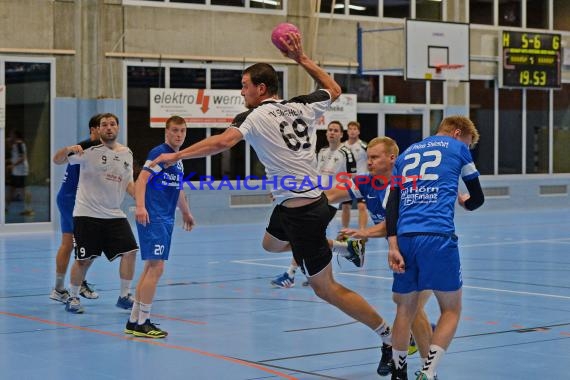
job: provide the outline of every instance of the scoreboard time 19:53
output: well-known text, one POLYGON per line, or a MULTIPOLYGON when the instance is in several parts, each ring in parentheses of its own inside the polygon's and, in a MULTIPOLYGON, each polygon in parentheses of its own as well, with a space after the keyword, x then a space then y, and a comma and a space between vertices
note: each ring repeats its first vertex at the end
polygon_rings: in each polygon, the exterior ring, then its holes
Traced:
POLYGON ((561 35, 553 34, 526 32, 502 31, 502 39, 501 43, 502 51, 501 79, 500 83, 502 87, 529 88, 561 88, 561 35))

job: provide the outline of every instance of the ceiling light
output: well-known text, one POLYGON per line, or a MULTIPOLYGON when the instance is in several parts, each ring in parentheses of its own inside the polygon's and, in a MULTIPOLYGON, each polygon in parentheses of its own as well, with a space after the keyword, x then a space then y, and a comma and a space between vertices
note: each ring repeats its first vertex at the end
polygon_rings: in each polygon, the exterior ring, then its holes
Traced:
POLYGON ((249 0, 252 2, 261 3, 275 6, 279 5, 279 1, 273 0, 249 0))

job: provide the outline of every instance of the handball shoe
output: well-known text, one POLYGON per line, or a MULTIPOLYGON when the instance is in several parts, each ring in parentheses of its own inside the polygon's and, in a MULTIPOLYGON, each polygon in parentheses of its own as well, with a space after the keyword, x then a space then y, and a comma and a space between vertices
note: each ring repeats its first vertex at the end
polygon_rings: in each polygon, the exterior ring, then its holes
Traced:
POLYGON ((285 272, 270 282, 273 287, 284 288, 289 288, 294 287, 294 278, 290 277, 287 272, 285 272))
MULTIPOLYGON (((381 357, 380 362, 377 369, 377 373, 381 376, 387 376, 393 371, 394 365, 392 358, 392 346, 383 343, 381 350, 381 357)), ((391 378, 394 379, 394 377, 391 378)))
POLYGON ((64 288, 65 289, 59 290, 54 288, 51 293, 49 298, 56 301, 63 303, 66 303, 70 295, 69 294, 68 290, 64 288))
POLYGON ((99 294, 96 292, 89 286, 93 285, 88 283, 84 280, 81 285, 80 291, 79 294, 83 297, 87 299, 95 299, 99 298, 99 294))
POLYGON ((71 313, 78 314, 80 314, 84 312, 84 310, 81 305, 79 297, 69 297, 66 303, 65 310, 71 313))
POLYGON ((365 243, 361 240, 357 240, 349 239, 347 242, 347 249, 350 255, 346 259, 352 262, 355 266, 360 268, 364 265, 365 249, 365 243))
POLYGON ((123 309, 127 310, 132 309, 133 303, 134 303, 134 299, 130 293, 127 296, 123 297, 119 296, 119 297, 116 303, 116 306, 123 309))
POLYGON ((142 326, 137 324, 133 332, 133 335, 138 337, 155 338, 165 338, 168 334, 167 332, 162 330, 154 325, 148 318, 142 326))

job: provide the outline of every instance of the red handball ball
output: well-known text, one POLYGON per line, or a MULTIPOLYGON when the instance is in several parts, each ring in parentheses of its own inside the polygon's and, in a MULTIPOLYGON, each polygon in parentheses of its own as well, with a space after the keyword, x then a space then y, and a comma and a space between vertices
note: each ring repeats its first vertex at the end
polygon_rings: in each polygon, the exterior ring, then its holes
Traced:
POLYGON ((281 37, 288 41, 287 33, 291 32, 300 34, 299 30, 294 24, 288 23, 279 23, 272 31, 271 38, 272 42, 280 51, 285 52, 287 51, 287 48, 280 40, 281 37))

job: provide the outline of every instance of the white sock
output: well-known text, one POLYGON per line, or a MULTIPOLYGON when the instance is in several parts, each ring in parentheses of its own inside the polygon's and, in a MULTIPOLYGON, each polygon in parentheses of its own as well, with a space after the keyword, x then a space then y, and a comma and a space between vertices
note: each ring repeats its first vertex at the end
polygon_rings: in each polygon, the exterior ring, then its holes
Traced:
POLYGON ((294 278, 297 267, 292 265, 291 265, 287 271, 288 274, 290 278, 294 278))
POLYGON ((392 335, 390 326, 386 324, 385 320, 379 327, 374 330, 381 338, 384 344, 390 345, 391 347, 392 343, 391 338, 392 335))
POLYGON ((140 325, 145 324, 146 320, 150 318, 150 313, 152 305, 153 304, 145 304, 141 302, 139 302, 140 306, 138 318, 138 324, 140 325))
POLYGON ((139 302, 135 299, 133 303, 133 305, 129 319, 130 324, 131 323, 134 323, 138 321, 140 306, 139 302))
POLYGON ((130 288, 132 280, 127 280, 121 279, 121 283, 120 294, 121 297, 127 297, 130 292, 130 288))
POLYGON ((56 273, 55 289, 60 291, 64 289, 65 273, 61 274, 60 273, 56 273))
POLYGON ((333 248, 333 252, 340 255, 344 257, 349 257, 350 255, 347 248, 348 246, 348 241, 343 241, 333 240, 332 242, 333 248))
POLYGON ((395 365, 396 369, 398 369, 402 368, 406 365, 407 357, 407 350, 405 351, 400 351, 392 349, 393 354, 393 358, 395 365))
POLYGON ((79 297, 80 285, 76 286, 72 284, 70 284, 70 297, 79 297))
POLYGON ((431 344, 429 349, 429 353, 425 363, 422 368, 422 372, 426 373, 431 380, 435 375, 437 366, 439 362, 443 357, 446 351, 441 347, 433 344, 431 344))

